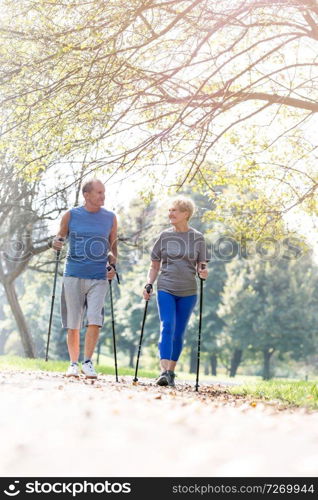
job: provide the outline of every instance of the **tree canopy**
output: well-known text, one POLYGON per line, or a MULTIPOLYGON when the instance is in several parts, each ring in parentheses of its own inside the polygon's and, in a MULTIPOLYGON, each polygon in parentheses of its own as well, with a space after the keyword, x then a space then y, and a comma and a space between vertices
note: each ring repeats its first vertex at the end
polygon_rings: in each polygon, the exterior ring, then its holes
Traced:
MULTIPOLYGON (((115 0, 105 2, 100 0, 1 0, 4 11, 0 25, 2 74, 0 88, 3 122, 1 128, 3 147, 26 177, 37 175, 44 169, 85 160, 88 173, 97 168, 127 174, 143 169, 158 179, 162 177, 162 168, 174 173, 176 187, 193 180, 211 196, 222 213, 224 206, 233 207, 235 214, 243 214, 238 230, 273 228, 284 214, 298 205, 313 214, 317 214, 316 192, 318 181, 315 165, 316 139, 312 131, 316 122, 317 102, 317 74, 318 0, 243 0, 239 1, 175 0, 132 0, 128 4, 115 0), (236 195, 217 197, 218 186, 235 186, 236 195), (254 196, 245 197, 246 190, 254 196)), ((231 210, 228 217, 235 226, 236 220, 231 210)), ((149 191, 156 191, 153 182, 149 191)))

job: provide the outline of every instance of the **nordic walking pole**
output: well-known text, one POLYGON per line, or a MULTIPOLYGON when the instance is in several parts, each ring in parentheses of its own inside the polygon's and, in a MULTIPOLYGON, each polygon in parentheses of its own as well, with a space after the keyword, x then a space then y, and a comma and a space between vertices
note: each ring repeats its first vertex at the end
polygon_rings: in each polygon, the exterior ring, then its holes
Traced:
MULTIPOLYGON (((137 358, 135 372, 135 376, 133 380, 133 382, 137 382, 138 380, 137 376, 139 361, 143 336, 145 322, 147 311, 149 300, 150 299, 146 300, 143 318, 142 323, 140 338, 139 343, 137 358)), ((152 290, 152 288, 153 288, 151 284, 149 284, 144 287, 149 295, 152 290)))
MULTIPOLYGON (((113 307, 112 286, 112 280, 108 280, 109 284, 110 296, 111 307, 112 325, 113 342, 114 352, 115 372, 116 378, 116 382, 118 382, 118 376, 117 359, 116 344, 115 331, 115 327, 114 314, 113 307)), ((118 274, 116 270, 115 264, 111 264, 107 267, 107 271, 109 271, 113 268, 115 270, 118 283, 119 285, 120 283, 118 274)))
MULTIPOLYGON (((198 391, 199 383, 199 375, 200 357, 201 337, 202 317, 203 296, 203 283, 204 279, 200 278, 200 303, 199 322, 198 341, 197 360, 197 364, 196 383, 195 388, 196 392, 198 391)), ((206 264, 201 264, 201 270, 202 270, 206 268, 206 264)))
MULTIPOLYGON (((53 290, 51 302, 51 307, 49 323, 48 334, 46 352, 45 361, 48 361, 48 356, 49 346, 51 331, 51 326, 52 322, 54 305, 57 276, 59 260, 60 256, 60 250, 56 250, 56 255, 55 272, 54 277, 53 290)), ((58 238, 58 241, 64 241, 64 238, 58 238)))

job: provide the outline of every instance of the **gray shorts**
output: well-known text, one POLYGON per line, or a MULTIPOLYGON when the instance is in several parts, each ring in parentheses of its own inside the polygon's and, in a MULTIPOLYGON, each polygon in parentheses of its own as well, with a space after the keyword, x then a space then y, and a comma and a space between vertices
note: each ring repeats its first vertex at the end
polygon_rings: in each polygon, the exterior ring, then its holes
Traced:
POLYGON ((61 298, 61 315, 63 328, 72 329, 80 329, 83 325, 83 320, 85 315, 87 320, 86 324, 102 326, 104 319, 104 305, 107 288, 107 280, 86 279, 64 276, 63 280, 61 298))

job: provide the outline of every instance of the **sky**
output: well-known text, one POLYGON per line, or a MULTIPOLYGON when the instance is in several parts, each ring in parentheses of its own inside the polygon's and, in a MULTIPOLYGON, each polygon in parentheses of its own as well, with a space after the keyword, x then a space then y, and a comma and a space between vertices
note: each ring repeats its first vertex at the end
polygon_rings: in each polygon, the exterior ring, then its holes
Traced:
POLYGON ((289 229, 294 230, 305 237, 312 247, 313 251, 313 259, 318 266, 318 217, 309 216, 303 212, 298 212, 295 210, 292 211, 284 217, 289 229))

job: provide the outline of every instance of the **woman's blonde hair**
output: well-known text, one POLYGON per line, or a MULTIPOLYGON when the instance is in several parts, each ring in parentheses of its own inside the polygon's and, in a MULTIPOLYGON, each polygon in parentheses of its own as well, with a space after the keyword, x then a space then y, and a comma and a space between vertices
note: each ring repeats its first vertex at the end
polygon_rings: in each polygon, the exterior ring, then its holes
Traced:
POLYGON ((188 198, 180 196, 178 197, 173 199, 171 203, 172 206, 177 207, 180 211, 184 212, 188 212, 189 215, 188 220, 192 217, 195 211, 195 205, 193 201, 189 198, 188 198))

